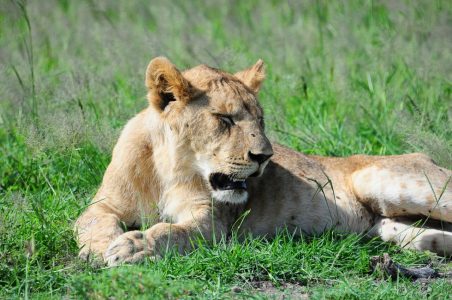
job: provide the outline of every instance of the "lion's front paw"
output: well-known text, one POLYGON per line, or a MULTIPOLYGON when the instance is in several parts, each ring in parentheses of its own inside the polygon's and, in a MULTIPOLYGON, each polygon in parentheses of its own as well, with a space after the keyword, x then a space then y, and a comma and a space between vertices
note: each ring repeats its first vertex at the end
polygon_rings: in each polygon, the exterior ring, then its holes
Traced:
POLYGON ((102 255, 94 252, 93 250, 82 248, 84 249, 81 249, 78 256, 80 260, 81 260, 90 264, 95 267, 101 267, 104 263, 102 259, 102 255))
POLYGON ((151 251, 147 248, 147 242, 144 235, 141 231, 131 231, 123 234, 116 238, 109 246, 104 255, 104 259, 109 266, 114 266, 118 265, 122 263, 135 263, 144 260, 144 258, 152 255, 151 251))
POLYGON ((91 265, 95 267, 100 267, 104 266, 104 260, 102 254, 107 247, 106 243, 101 242, 99 243, 93 243, 88 246, 86 244, 81 247, 78 256, 78 258, 82 261, 91 265))

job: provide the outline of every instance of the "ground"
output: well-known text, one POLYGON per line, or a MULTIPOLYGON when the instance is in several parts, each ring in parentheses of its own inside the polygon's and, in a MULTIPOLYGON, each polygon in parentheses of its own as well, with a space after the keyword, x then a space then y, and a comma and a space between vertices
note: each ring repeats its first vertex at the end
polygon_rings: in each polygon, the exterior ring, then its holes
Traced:
POLYGON ((78 261, 72 226, 74 221, 93 196, 109 161, 112 148, 121 128, 129 118, 145 106, 144 70, 150 59, 163 54, 182 68, 204 63, 234 72, 252 64, 260 57, 266 62, 268 76, 260 97, 266 113, 268 135, 274 140, 305 153, 341 156, 355 153, 378 154, 396 154, 420 151, 430 155, 442 166, 452 168, 451 35, 452 1, 157 1, 31 1, 27 3, 18 0, 0 2, 0 298, 141 298, 247 298, 275 298, 350 299, 449 298, 451 286, 445 279, 423 284, 403 278, 393 281, 369 269, 370 257, 388 252, 395 261, 410 266, 429 264, 440 269, 451 269, 450 262, 434 255, 403 250, 388 244, 354 235, 343 236, 330 232, 318 237, 295 239, 283 232, 272 241, 249 239, 241 244, 234 239, 209 246, 200 241, 198 250, 186 256, 169 254, 160 261, 109 269, 78 261))

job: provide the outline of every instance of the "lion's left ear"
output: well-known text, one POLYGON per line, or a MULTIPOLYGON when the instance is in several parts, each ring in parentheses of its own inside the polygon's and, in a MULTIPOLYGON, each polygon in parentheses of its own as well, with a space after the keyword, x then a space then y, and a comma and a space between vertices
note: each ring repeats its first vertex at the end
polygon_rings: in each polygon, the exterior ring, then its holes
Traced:
POLYGON ((254 65, 249 68, 239 72, 235 73, 234 76, 235 76, 239 79, 249 88, 255 93, 257 94, 258 93, 263 81, 265 77, 265 69, 263 60, 259 59, 254 65))

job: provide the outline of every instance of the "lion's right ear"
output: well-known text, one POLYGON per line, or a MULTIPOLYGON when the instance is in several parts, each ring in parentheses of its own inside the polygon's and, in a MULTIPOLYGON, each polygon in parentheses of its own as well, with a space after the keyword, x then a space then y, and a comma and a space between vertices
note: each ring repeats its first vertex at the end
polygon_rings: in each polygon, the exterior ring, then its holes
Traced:
POLYGON ((239 72, 235 73, 234 76, 235 76, 239 79, 255 93, 257 94, 265 78, 265 69, 263 60, 259 59, 254 65, 249 68, 239 72))
POLYGON ((148 89, 148 99, 151 105, 152 105, 162 112, 171 101, 180 101, 186 103, 191 99, 192 88, 190 84, 183 76, 179 70, 165 57, 156 57, 150 61, 146 71, 146 76, 145 83, 148 89))

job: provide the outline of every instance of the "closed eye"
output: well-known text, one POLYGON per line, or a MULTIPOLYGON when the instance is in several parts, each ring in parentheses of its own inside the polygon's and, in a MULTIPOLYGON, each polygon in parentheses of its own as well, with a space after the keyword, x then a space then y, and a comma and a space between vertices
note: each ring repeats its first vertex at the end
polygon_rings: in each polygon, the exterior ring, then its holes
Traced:
POLYGON ((227 115, 217 115, 218 118, 225 124, 229 126, 231 126, 235 125, 235 124, 231 116, 227 115))

